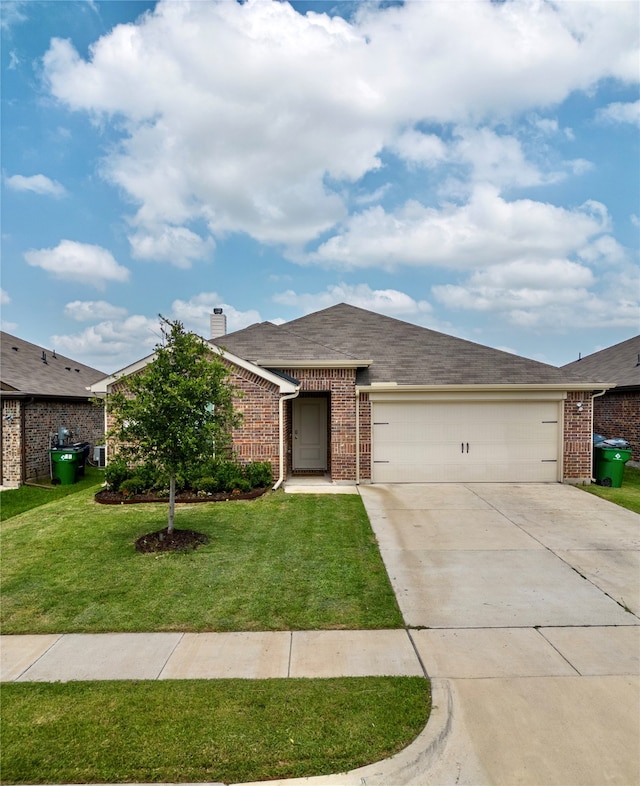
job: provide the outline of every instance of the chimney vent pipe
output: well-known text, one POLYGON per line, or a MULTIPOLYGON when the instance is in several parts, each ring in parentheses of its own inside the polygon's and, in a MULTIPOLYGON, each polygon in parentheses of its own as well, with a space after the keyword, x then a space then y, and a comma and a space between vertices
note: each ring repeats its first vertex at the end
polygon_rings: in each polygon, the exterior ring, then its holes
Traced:
POLYGON ((213 312, 210 316, 210 337, 212 340, 225 335, 227 331, 226 316, 224 313, 222 308, 214 308, 213 312))

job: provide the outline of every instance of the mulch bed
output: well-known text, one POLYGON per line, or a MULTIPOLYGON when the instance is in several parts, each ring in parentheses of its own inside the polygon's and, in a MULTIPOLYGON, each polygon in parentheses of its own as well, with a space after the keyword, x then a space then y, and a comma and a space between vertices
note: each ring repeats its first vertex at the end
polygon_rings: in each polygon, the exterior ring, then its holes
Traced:
POLYGON ((182 530, 174 529, 170 536, 167 533, 167 528, 141 536, 135 543, 136 550, 143 553, 149 553, 173 551, 186 551, 196 549, 199 545, 208 543, 208 538, 205 534, 190 530, 182 530))
MULTIPOLYGON (((169 535, 165 529, 143 535, 135 541, 135 549, 142 553, 169 552, 194 550, 199 546, 208 542, 208 538, 205 534, 190 530, 180 530, 176 529, 169 535)), ((176 494, 176 503, 187 503, 220 502, 238 500, 250 500, 258 498, 268 491, 268 487, 251 490, 247 492, 236 491, 229 493, 216 493, 199 496, 193 492, 181 492, 176 494)), ((125 495, 120 492, 101 490, 95 494, 95 501, 101 504, 138 504, 164 502, 168 503, 168 496, 158 496, 152 493, 129 495, 125 495)))
MULTIPOLYGON (((176 503, 195 503, 218 502, 236 500, 250 500, 258 498, 268 491, 268 488, 251 489, 248 493, 236 491, 228 493, 224 492, 215 493, 204 496, 199 496, 192 492, 180 492, 176 494, 176 503)), ((129 495, 125 495, 120 492, 101 490, 95 494, 95 501, 101 504, 121 504, 168 503, 168 496, 158 496, 152 493, 129 495)))

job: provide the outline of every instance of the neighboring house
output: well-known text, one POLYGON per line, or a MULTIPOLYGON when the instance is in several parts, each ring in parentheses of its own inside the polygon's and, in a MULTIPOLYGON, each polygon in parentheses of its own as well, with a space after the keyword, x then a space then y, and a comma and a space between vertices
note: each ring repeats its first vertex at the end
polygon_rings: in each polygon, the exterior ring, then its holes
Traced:
POLYGON ((563 366, 563 369, 592 378, 603 378, 616 383, 616 387, 603 395, 594 399, 594 432, 609 438, 622 437, 628 441, 633 449, 632 460, 640 461, 640 335, 632 338, 563 366))
MULTIPOLYGON (((498 482, 557 481, 588 483, 591 478, 591 395, 610 386, 606 375, 595 374, 593 381, 564 370, 344 304, 340 304, 281 325, 264 322, 233 333, 212 338, 211 344, 231 370, 231 381, 242 393, 235 405, 243 414, 242 426, 234 433, 235 454, 240 461, 271 461, 278 483, 295 474, 324 473, 335 482, 498 482)), ((153 359, 152 355, 93 385, 94 392, 103 394, 153 359)))
POLYGON ((29 480, 50 475, 49 450, 61 427, 68 429, 75 441, 89 442, 91 447, 104 442, 104 415, 102 409, 91 402, 92 395, 88 389, 91 384, 103 377, 105 373, 3 332, 0 335, 0 394, 1 408, 0 431, 0 477, 2 485, 17 487, 29 480))

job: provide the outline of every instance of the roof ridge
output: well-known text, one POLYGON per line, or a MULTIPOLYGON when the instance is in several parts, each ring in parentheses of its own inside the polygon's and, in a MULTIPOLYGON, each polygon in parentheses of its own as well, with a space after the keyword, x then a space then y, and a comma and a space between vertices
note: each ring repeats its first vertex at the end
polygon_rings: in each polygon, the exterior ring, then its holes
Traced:
POLYGON ((356 356, 334 347, 326 343, 318 341, 312 338, 310 338, 286 327, 290 323, 285 323, 281 325, 277 327, 285 332, 288 333, 308 342, 340 354, 349 359, 354 360, 359 359, 356 356))

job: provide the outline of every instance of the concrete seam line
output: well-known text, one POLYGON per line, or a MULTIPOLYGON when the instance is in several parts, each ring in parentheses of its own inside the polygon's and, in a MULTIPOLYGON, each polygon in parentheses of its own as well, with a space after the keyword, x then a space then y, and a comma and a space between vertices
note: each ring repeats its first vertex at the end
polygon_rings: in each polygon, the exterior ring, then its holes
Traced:
POLYGON ((182 641, 184 637, 184 632, 181 632, 175 644, 171 650, 168 654, 163 664, 159 670, 155 678, 156 680, 160 679, 162 674, 166 668, 170 659, 174 654, 178 646, 182 641))
POLYGON ((423 661, 412 636, 409 628, 405 629, 417 659, 423 672, 425 678, 429 679, 429 676, 423 661))
POLYGON ((289 645, 288 663, 287 672, 287 678, 291 678, 291 666, 292 658, 293 642, 294 632, 290 630, 289 635, 290 640, 289 645))

